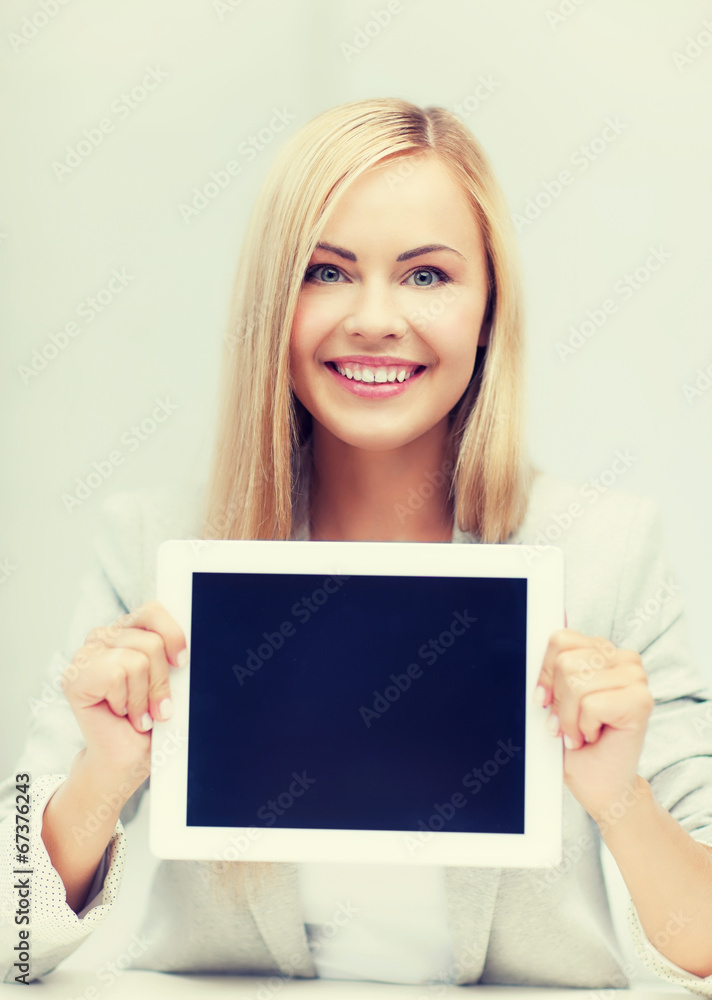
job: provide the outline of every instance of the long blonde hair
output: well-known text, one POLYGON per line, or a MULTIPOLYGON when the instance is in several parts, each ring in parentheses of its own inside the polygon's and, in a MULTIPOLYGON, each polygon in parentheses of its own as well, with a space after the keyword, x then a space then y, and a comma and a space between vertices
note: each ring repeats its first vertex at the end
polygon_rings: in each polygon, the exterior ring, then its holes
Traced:
POLYGON ((300 449, 310 434, 310 415, 293 393, 289 368, 289 350, 292 322, 308 262, 340 194, 370 166, 390 158, 426 153, 439 157, 460 181, 481 231, 489 269, 490 293, 485 319, 490 331, 487 347, 478 350, 478 361, 467 389, 450 414, 450 453, 454 467, 450 487, 458 525, 482 542, 503 542, 517 530, 526 512, 534 470, 528 460, 524 443, 525 383, 522 295, 516 240, 505 198, 487 157, 474 136, 452 112, 440 107, 421 108, 403 99, 385 98, 352 102, 329 109, 308 122, 283 145, 270 168, 250 216, 234 284, 221 375, 217 431, 210 474, 203 500, 203 538, 288 539, 292 537, 300 449))

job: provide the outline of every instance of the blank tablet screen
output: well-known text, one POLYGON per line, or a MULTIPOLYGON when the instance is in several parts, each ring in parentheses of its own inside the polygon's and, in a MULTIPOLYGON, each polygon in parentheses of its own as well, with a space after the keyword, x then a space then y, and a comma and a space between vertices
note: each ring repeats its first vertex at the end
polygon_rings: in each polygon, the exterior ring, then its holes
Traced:
POLYGON ((417 831, 435 815, 443 815, 443 832, 524 833, 527 579, 491 578, 193 572, 187 806, 187 826, 417 831))

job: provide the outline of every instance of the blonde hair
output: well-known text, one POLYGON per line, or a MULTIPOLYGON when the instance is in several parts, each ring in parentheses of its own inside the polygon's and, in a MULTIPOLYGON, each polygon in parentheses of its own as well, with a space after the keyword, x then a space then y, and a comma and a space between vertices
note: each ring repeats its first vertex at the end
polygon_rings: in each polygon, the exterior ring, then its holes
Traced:
POLYGON ((525 385, 522 295, 516 240, 505 198, 487 157, 473 135, 453 113, 441 107, 421 108, 403 99, 385 98, 352 102, 329 109, 308 122, 283 145, 270 168, 249 219, 233 290, 221 377, 217 432, 211 470, 203 501, 204 538, 287 539, 292 537, 300 449, 310 435, 311 417, 293 393, 289 368, 291 327, 306 268, 340 194, 369 167, 386 159, 425 153, 436 156, 455 174, 468 198, 483 239, 489 269, 490 295, 484 322, 489 328, 488 347, 477 350, 478 362, 464 394, 451 412, 450 455, 453 465, 450 494, 456 501, 454 514, 460 527, 483 542, 504 542, 518 528, 526 512, 534 470, 527 460, 524 442, 525 385))

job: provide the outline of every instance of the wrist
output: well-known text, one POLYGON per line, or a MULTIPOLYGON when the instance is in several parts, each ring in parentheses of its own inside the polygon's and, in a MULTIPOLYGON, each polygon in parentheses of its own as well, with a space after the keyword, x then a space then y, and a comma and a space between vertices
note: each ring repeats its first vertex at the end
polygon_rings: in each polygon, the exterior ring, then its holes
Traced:
POLYGON ((649 782, 637 773, 633 780, 626 783, 616 797, 591 813, 592 817, 598 825, 602 838, 608 843, 615 835, 616 830, 621 831, 633 824, 645 821, 645 816, 649 817, 651 808, 655 808, 655 802, 649 782))
POLYGON ((108 761, 99 758, 85 747, 76 756, 73 762, 69 777, 73 784, 82 789, 84 793, 94 799, 102 799, 113 806, 118 814, 125 803, 147 778, 150 772, 148 764, 136 763, 128 769, 115 767, 108 761))

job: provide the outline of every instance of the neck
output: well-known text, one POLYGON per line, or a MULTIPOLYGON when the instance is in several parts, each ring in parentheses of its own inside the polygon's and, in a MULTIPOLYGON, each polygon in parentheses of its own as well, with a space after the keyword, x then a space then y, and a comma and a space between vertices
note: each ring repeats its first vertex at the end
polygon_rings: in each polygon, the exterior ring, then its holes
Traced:
POLYGON ((313 462, 310 485, 310 536, 311 540, 412 541, 451 542, 453 527, 452 502, 447 498, 453 466, 447 462, 447 417, 424 435, 398 449, 370 451, 354 447, 333 436, 315 421, 313 433, 313 462))

